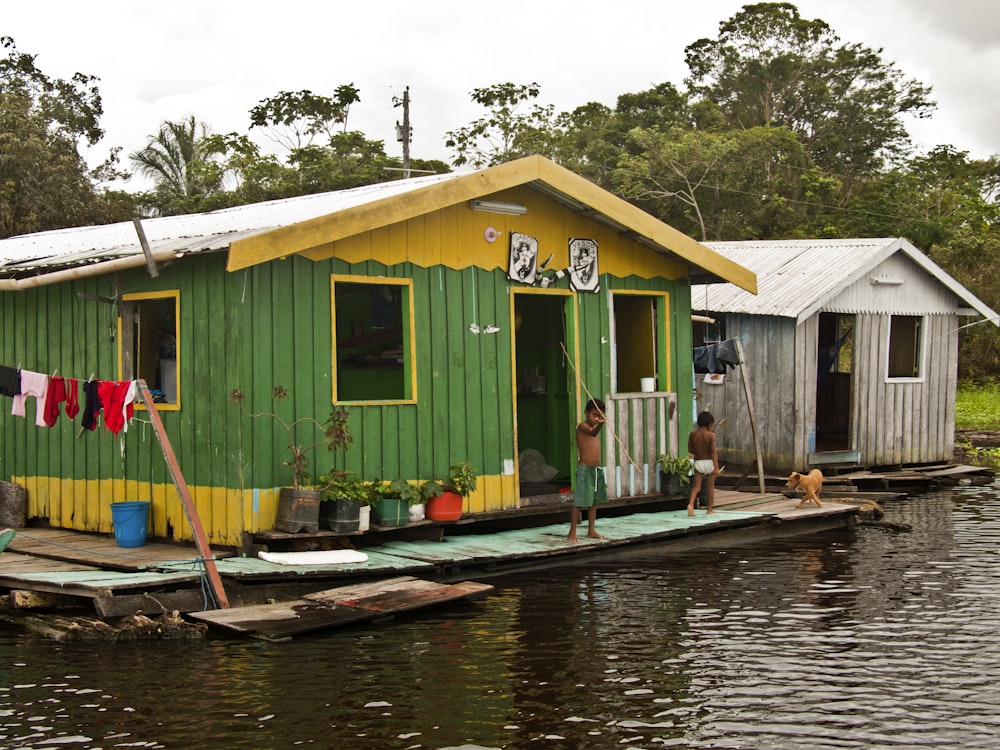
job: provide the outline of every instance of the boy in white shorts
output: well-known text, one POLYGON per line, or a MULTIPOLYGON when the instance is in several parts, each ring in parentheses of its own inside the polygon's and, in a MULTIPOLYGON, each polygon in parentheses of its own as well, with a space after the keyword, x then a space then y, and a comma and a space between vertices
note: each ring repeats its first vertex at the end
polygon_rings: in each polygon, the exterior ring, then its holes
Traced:
POLYGON ((707 490, 707 514, 714 514, 714 482, 719 470, 714 427, 715 420, 711 413, 704 411, 697 416, 697 429, 689 435, 688 449, 694 459, 694 472, 691 491, 687 511, 689 516, 695 516, 695 503, 704 478, 707 490))

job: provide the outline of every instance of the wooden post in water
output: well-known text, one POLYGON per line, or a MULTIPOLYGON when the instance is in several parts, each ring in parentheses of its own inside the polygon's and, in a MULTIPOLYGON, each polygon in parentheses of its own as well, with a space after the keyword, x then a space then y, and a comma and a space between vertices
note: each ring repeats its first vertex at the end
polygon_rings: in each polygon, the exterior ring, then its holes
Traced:
POLYGON ((136 382, 144 403, 149 413, 154 432, 160 445, 166 462, 192 529, 199 554, 204 562, 209 582, 219 609, 229 609, 229 603, 206 536, 195 506, 164 428, 145 380, 139 378, 136 382))

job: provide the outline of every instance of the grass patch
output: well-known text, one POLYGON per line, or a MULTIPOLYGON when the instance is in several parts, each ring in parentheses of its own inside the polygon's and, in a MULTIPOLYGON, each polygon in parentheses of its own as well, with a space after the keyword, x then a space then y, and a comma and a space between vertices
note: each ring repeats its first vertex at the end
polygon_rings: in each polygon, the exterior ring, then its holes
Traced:
POLYGON ((1000 430, 1000 385, 995 384, 979 385, 963 384, 958 387, 956 395, 956 409, 955 428, 962 430, 1000 430))

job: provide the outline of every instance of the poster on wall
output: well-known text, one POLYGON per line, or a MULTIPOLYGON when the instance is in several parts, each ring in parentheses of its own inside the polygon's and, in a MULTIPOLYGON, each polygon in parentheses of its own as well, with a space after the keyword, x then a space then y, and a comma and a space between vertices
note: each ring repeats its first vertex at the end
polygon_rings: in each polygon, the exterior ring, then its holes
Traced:
POLYGON ((571 238, 569 242, 569 257, 570 261, 569 272, 571 290, 578 292, 599 292, 598 256, 596 240, 591 239, 571 238))
POLYGON ((511 281, 515 281, 531 285, 535 283, 537 265, 538 239, 516 232, 510 232, 510 253, 508 273, 508 277, 511 281))

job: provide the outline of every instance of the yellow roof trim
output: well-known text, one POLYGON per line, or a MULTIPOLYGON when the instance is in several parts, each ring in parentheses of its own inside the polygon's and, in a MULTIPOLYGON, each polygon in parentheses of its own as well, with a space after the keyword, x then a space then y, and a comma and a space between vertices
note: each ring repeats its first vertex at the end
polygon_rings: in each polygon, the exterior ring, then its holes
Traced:
POLYGON ((752 293, 757 293, 756 275, 750 271, 587 180, 543 157, 530 156, 443 182, 430 185, 399 195, 390 196, 238 240, 230 245, 227 269, 233 271, 280 258, 307 252, 313 248, 504 190, 538 181, 605 216, 628 230, 673 253, 684 260, 752 293))

